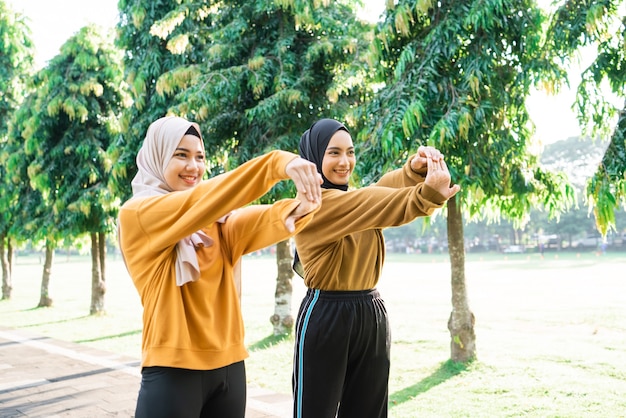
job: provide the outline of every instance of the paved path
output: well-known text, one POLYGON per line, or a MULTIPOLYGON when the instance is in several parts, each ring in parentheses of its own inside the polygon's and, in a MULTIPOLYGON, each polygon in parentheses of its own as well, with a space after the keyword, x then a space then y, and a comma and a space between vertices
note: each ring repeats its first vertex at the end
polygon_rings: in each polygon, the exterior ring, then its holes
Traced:
MULTIPOLYGON (((139 360, 74 344, 28 333, 24 331, 0 327, 0 417, 58 418, 63 417, 90 418, 113 417, 132 417, 140 381, 139 360)), ((246 418, 287 418, 291 416, 291 395, 280 395, 256 387, 248 387, 248 394, 246 418)))

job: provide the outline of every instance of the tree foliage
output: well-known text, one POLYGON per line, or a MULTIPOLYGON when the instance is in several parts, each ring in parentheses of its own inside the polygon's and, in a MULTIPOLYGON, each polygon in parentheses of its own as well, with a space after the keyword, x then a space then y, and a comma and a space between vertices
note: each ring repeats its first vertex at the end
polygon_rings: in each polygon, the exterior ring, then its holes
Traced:
MULTIPOLYGON (((366 86, 363 82, 366 66, 362 64, 366 47, 364 34, 368 26, 357 21, 353 5, 336 2, 320 2, 312 7, 310 2, 281 1, 253 1, 222 1, 210 8, 200 1, 186 3, 154 27, 170 29, 158 31, 174 54, 200 54, 204 61, 188 65, 181 65, 162 75, 157 82, 157 91, 164 95, 172 94, 176 104, 170 107, 170 111, 200 122, 203 128, 206 147, 211 157, 210 174, 216 174, 275 148, 296 151, 300 135, 319 117, 345 117, 364 97, 366 86), (182 36, 191 39, 200 33, 206 38, 203 45, 185 43, 186 47, 174 47, 182 36), (187 20, 195 21, 194 32, 183 35, 175 30, 187 20), (176 20, 184 15, 186 20, 176 20)), ((293 192, 277 188, 268 201, 293 192)))
POLYGON ((523 222, 530 208, 541 203, 554 215, 563 202, 571 201, 572 193, 562 176, 542 171, 538 166, 536 154, 531 153, 533 127, 525 105, 525 100, 541 71, 553 71, 551 64, 541 57, 542 43, 542 27, 545 17, 534 1, 517 2, 495 0, 475 2, 445 1, 401 1, 388 13, 385 21, 379 26, 375 46, 380 63, 378 77, 386 86, 378 92, 368 111, 369 120, 373 121, 368 130, 365 149, 375 151, 366 171, 375 175, 387 167, 397 165, 419 145, 434 145, 445 154, 455 182, 462 186, 461 195, 466 213, 471 217, 489 217, 494 220, 502 216, 523 222))
POLYGON ((584 69, 581 75, 582 80, 577 89, 577 97, 575 105, 583 132, 593 137, 611 137, 611 142, 597 171, 587 185, 587 197, 595 215, 597 227, 602 234, 615 227, 615 212, 621 205, 626 211, 626 123, 624 116, 626 109, 626 3, 622 0, 567 0, 557 9, 551 22, 548 34, 547 52, 558 59, 563 66, 570 64, 573 58, 583 50, 594 50, 596 58, 584 69), (618 104, 612 103, 606 93, 607 90, 622 101, 618 104))
MULTIPOLYGON (((24 139, 23 150, 29 162, 27 172, 31 187, 41 195, 47 222, 38 223, 40 233, 46 240, 47 248, 61 237, 75 237, 87 233, 97 239, 113 229, 113 222, 119 202, 109 190, 109 175, 112 165, 106 150, 119 134, 121 112, 128 103, 128 96, 124 89, 121 59, 110 38, 105 37, 96 27, 86 26, 62 45, 60 54, 53 58, 47 67, 39 71, 34 77, 35 91, 28 101, 28 109, 23 110, 29 118, 20 122, 21 135, 24 139)), ((103 310, 104 284, 104 265, 94 266, 92 278, 92 314, 103 310)), ((95 258, 99 263, 103 258, 96 254, 95 258)), ((94 248, 104 248, 100 244, 94 248)), ((34 204, 34 198, 28 202, 34 204)))
POLYGON ((2 266, 2 298, 10 298, 12 286, 11 279, 13 241, 9 230, 14 221, 13 212, 5 209, 14 206, 20 195, 16 193, 8 179, 10 172, 7 168, 7 160, 12 155, 8 142, 9 123, 26 93, 27 81, 32 73, 34 51, 29 29, 24 17, 8 8, 4 1, 0 0, 0 207, 2 211, 0 215, 0 259, 2 266))
POLYGON ((207 35, 203 31, 203 20, 185 19, 191 1, 163 0, 119 0, 118 7, 121 16, 117 26, 116 46, 124 52, 123 61, 126 81, 129 86, 133 104, 124 113, 122 121, 122 137, 110 147, 109 151, 114 164, 112 174, 112 190, 122 201, 126 200, 132 195, 130 183, 137 171, 135 158, 150 124, 155 120, 167 114, 169 108, 175 104, 170 94, 157 92, 156 85, 158 79, 165 73, 177 67, 198 63, 204 60, 200 49, 193 46, 204 44, 207 35), (171 20, 178 23, 172 27, 165 25, 171 20), (185 53, 172 53, 179 50, 185 44, 185 53), (169 34, 169 42, 162 34, 169 34))
POLYGON ((611 229, 616 229, 616 219, 615 212, 621 206, 626 212, 626 107, 620 113, 617 125, 611 137, 611 141, 596 172, 587 186, 587 195, 595 216, 597 229, 604 235, 611 229))
POLYGON ((122 110, 128 101, 124 86, 119 55, 110 42, 94 27, 88 26, 83 28, 61 47, 61 53, 52 60, 48 66, 36 74, 35 81, 38 86, 33 106, 35 110, 24 133, 26 153, 34 158, 29 167, 29 177, 34 188, 41 192, 53 212, 62 216, 56 228, 71 235, 89 232, 110 231, 118 202, 108 189, 108 178, 111 167, 106 151, 120 131, 119 120, 122 110))
POLYGON ((525 105, 530 90, 540 79, 541 74, 559 71, 549 58, 542 55, 545 16, 534 1, 491 0, 461 1, 401 0, 387 10, 385 20, 377 27, 374 58, 379 62, 377 80, 384 84, 366 109, 366 120, 371 121, 362 137, 367 157, 363 178, 373 178, 389 167, 398 166, 420 145, 432 145, 444 153, 454 181, 461 185, 461 192, 448 203, 448 237, 452 271, 453 308, 448 325, 451 333, 452 360, 469 361, 475 357, 474 316, 468 306, 465 286, 463 217, 494 220, 504 217, 523 225, 532 207, 544 207, 553 217, 574 202, 574 192, 562 174, 548 172, 539 167, 537 154, 531 152, 533 127, 525 105))
POLYGON ((14 115, 9 133, 2 164, 7 171, 5 191, 7 196, 13 196, 10 205, 13 217, 8 234, 19 243, 29 242, 35 245, 49 237, 54 237, 54 241, 61 238, 60 234, 56 234, 56 226, 58 219, 46 204, 40 191, 34 188, 29 179, 29 166, 34 156, 25 153, 24 139, 29 126, 29 122, 35 115, 35 95, 29 95, 14 115))
POLYGON ((31 37, 31 33, 26 20, 21 14, 16 13, 7 7, 4 1, 0 0, 0 57, 0 137, 4 138, 8 129, 8 125, 12 114, 20 104, 26 92, 26 85, 33 71, 34 57, 34 47, 31 37))

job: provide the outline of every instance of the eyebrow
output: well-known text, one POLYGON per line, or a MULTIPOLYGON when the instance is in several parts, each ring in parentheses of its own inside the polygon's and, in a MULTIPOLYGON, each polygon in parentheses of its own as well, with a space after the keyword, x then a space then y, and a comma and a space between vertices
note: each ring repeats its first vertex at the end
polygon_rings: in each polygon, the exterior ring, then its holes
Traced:
MULTIPOLYGON (((340 147, 335 146, 331 147, 327 147, 327 150, 339 150, 343 149, 340 147)), ((354 146, 353 146, 346 148, 349 150, 354 149, 354 146)))
MULTIPOLYGON (((184 151, 190 153, 191 151, 189 149, 181 147, 178 147, 174 150, 177 151, 184 151)), ((204 152, 203 151, 199 151, 196 153, 200 154, 204 154, 204 152)))

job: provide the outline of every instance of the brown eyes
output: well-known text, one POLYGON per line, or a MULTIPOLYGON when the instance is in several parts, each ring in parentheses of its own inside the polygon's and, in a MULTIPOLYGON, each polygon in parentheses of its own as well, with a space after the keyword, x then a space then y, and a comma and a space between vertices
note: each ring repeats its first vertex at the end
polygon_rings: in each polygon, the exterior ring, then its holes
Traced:
MULTIPOLYGON (((173 155, 175 156, 174 157, 185 159, 188 158, 186 153, 177 153, 173 155)), ((197 161, 202 161, 202 163, 205 159, 205 156, 203 155, 198 155, 195 157, 197 161)))
MULTIPOLYGON (((341 153, 337 151, 330 151, 326 153, 328 154, 326 155, 332 155, 337 156, 335 155, 340 155, 341 153)), ((354 156, 355 154, 355 152, 353 151, 349 151, 345 153, 349 156, 354 156)))

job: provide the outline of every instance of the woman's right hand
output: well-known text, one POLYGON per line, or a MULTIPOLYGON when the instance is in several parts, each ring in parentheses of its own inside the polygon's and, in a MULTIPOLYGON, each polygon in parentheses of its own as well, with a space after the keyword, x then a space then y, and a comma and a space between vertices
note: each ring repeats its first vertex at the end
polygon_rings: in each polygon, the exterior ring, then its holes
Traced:
POLYGON ((284 223, 291 234, 295 231, 295 222, 302 217, 316 210, 320 207, 321 203, 321 199, 315 203, 311 201, 301 193, 298 193, 296 197, 300 202, 298 206, 293 210, 284 223))
POLYGON ((309 202, 320 204, 321 199, 321 185, 323 181, 321 176, 318 172, 315 164, 305 159, 298 157, 288 163, 285 170, 287 175, 291 178, 294 183, 299 194, 303 194, 309 202))
POLYGON ((454 196, 454 195, 460 191, 460 186, 456 184, 451 185, 451 176, 443 158, 436 160, 432 158, 427 158, 427 164, 428 170, 425 178, 424 183, 440 193, 447 200, 454 196))

